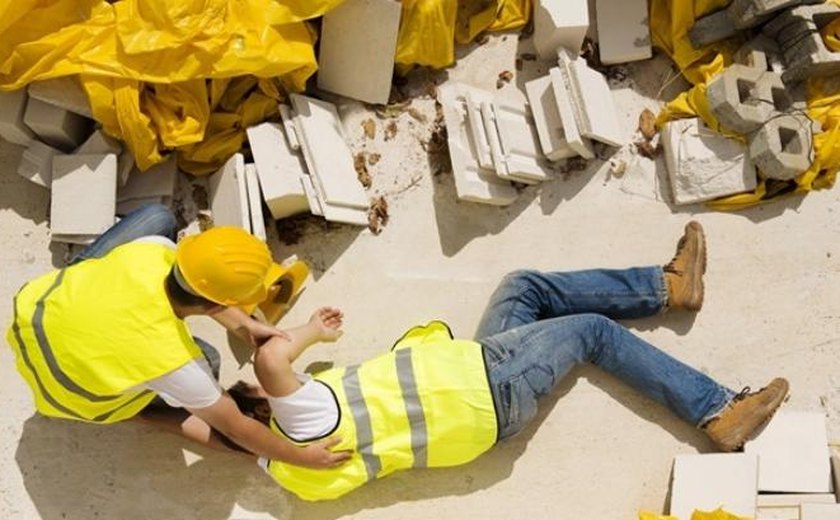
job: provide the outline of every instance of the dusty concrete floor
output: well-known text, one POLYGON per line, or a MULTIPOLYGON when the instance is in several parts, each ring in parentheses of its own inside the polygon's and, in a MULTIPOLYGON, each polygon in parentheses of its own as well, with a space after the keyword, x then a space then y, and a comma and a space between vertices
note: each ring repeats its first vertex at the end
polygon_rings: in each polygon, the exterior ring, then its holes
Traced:
MULTIPOLYGON (((341 107, 355 149, 380 153, 383 159, 372 167, 372 194, 385 194, 392 218, 380 236, 348 227, 309 226, 297 246, 274 245, 278 257, 296 253, 311 264, 315 277, 282 325, 297 324, 318 305, 338 305, 346 311, 346 333, 339 343, 313 347, 300 362, 300 369, 315 361, 354 363, 386 350, 407 326, 437 318, 447 319, 457 334, 471 336, 488 296, 503 273, 521 267, 564 270, 665 263, 685 222, 694 217, 706 226, 710 246, 705 308, 698 314, 673 314, 626 324, 639 335, 734 388, 761 386, 777 374, 789 377, 793 389, 788 408, 826 411, 832 440, 840 437, 837 349, 840 345, 840 230, 837 226, 838 190, 824 191, 735 214, 712 213, 701 206, 674 208, 662 199, 662 162, 634 158, 624 178, 611 177, 607 163, 593 160, 588 169, 524 191, 518 202, 504 210, 456 201, 450 174, 431 176, 429 161, 419 142, 429 137, 435 101, 421 96, 412 104, 428 121, 404 113, 396 119, 398 133, 386 143, 382 132, 388 121, 376 119, 378 128, 374 141, 365 140, 360 123, 372 115, 356 103, 341 107)), ((404 472, 372 484, 337 502, 314 504, 301 502, 280 489, 255 466, 240 457, 199 449, 175 437, 134 423, 103 427, 35 417, 29 391, 14 370, 10 349, 0 349, 0 519, 180 518, 375 519, 477 518, 630 519, 641 509, 660 511, 665 507, 673 455, 712 450, 704 436, 613 378, 587 366, 576 370, 544 403, 538 420, 522 436, 501 444, 472 464, 454 469, 404 472)), ((0 318, 9 323, 11 297, 23 281, 63 262, 65 248, 50 246, 47 221, 48 193, 14 174, 21 149, 0 142, 0 229, 4 270, 0 282, 0 318)), ((669 62, 663 58, 622 68, 613 86, 629 138, 642 107, 657 109, 659 91, 671 72, 669 62)), ((449 76, 493 90, 500 71, 514 69, 515 54, 530 51, 513 36, 497 37, 466 54, 449 76)), ((248 365, 241 369, 225 347, 224 383, 253 378, 248 365)), ((526 78, 545 73, 546 64, 528 62, 504 91, 513 96, 526 78)), ((197 334, 224 348, 227 336, 210 321, 193 321, 197 334)), ((674 83, 663 95, 667 100, 681 87, 674 83)))

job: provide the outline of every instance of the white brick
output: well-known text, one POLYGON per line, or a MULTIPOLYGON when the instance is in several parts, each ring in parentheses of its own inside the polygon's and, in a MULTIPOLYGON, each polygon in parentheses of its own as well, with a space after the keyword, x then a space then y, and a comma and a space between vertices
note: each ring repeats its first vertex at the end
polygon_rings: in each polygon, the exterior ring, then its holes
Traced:
POLYGON ((24 146, 28 146, 34 138, 34 134, 30 128, 26 126, 23 119, 26 110, 27 100, 27 96, 25 88, 14 91, 6 92, 0 90, 0 137, 11 143, 24 146))
POLYGON ((52 164, 54 156, 63 154, 62 152, 34 139, 23 153, 17 170, 20 175, 35 183, 50 189, 52 177, 52 164))
POLYGON ((596 18, 600 56, 600 60, 603 64, 608 65, 648 59, 652 57, 652 53, 647 0, 596 0, 596 18))
POLYGON ((303 175, 301 178, 301 182, 309 205, 310 211, 313 215, 319 216, 323 216, 322 202, 318 198, 315 188, 309 175, 303 175))
POLYGON ((88 97, 75 75, 33 82, 28 85, 28 92, 30 97, 89 118, 93 118, 88 97))
POLYGON ((146 199, 154 197, 173 197, 178 177, 178 170, 174 155, 162 163, 158 164, 143 172, 137 169, 133 169, 126 184, 118 189, 117 201, 121 202, 133 199, 146 199))
POLYGON ((756 511, 758 460, 755 455, 739 454, 704 454, 702 455, 679 455, 675 457, 671 495, 670 514, 680 519, 690 519, 694 510, 711 511, 721 507, 730 513, 742 516, 755 517, 756 511))
POLYGON ((570 78, 565 70, 554 66, 549 72, 553 90, 558 107, 566 141, 573 150, 579 155, 585 159, 591 159, 595 157, 591 142, 588 139, 581 135, 575 115, 570 88, 570 78))
POLYGON ((469 138, 469 132, 467 128, 465 98, 463 91, 468 91, 469 87, 453 84, 445 84, 439 88, 439 100, 443 108, 444 117, 448 133, 448 142, 457 196, 461 200, 504 206, 512 203, 518 196, 516 189, 508 182, 496 177, 492 171, 481 168, 469 138))
POLYGON ((826 504, 802 504, 800 520, 840 520, 840 505, 836 504, 832 505, 826 504))
POLYGON ((58 235, 100 235, 114 224, 117 167, 117 156, 112 154, 103 155, 56 155, 53 160, 52 194, 50 224, 51 233, 58 235))
POLYGON ((237 226, 251 232, 250 210, 248 205, 244 158, 241 154, 236 154, 227 161, 223 167, 209 177, 209 200, 214 226, 237 226))
POLYGON ((662 135, 666 163, 675 204, 679 205, 696 203, 755 189, 757 181, 756 170, 746 153, 746 147, 737 141, 721 136, 706 126, 697 118, 672 121, 663 126, 662 135))
POLYGON ((551 161, 556 161, 579 155, 565 139, 565 133, 560 115, 559 107, 554 92, 550 75, 526 83, 525 87, 539 138, 540 147, 545 157, 551 161))
POLYGON ((24 123, 43 141, 55 147, 68 152, 78 147, 90 134, 93 122, 87 118, 35 99, 29 98, 24 117, 24 123))
POLYGON ((292 150, 284 135, 283 126, 272 123, 265 123, 246 129, 264 199, 274 219, 279 219, 308 211, 309 204, 300 179, 306 173, 302 155, 292 150))
POLYGON ((368 210, 327 204, 323 204, 322 209, 323 215, 326 220, 335 222, 363 226, 369 225, 368 210))
POLYGON ((86 141, 77 148, 73 153, 80 154, 107 154, 112 153, 118 155, 122 153, 123 148, 119 141, 106 135, 100 128, 91 134, 86 141))
POLYGON ((569 79, 570 92, 576 121, 583 136, 614 146, 621 146, 625 141, 620 125, 612 95, 606 78, 600 73, 590 68, 584 60, 572 55, 563 50, 559 53, 560 63, 560 68, 565 70, 569 79))
POLYGON ((400 2, 392 0, 347 0, 325 14, 322 21, 317 82, 320 89, 370 103, 385 104, 389 98, 394 65, 395 52, 402 8, 400 2))
POLYGON ((563 46, 576 54, 580 51, 582 44, 590 25, 588 1, 584 0, 540 0, 534 3, 534 33, 533 38, 536 49, 540 56, 545 59, 553 59, 556 55, 557 49, 563 46))
MULTIPOLYGON (((491 113, 494 121, 502 163, 496 165, 496 174, 504 179, 532 184, 544 181, 551 178, 545 161, 540 150, 536 133, 536 127, 525 103, 514 104, 509 102, 495 102, 483 105, 483 113, 491 113)), ((496 142, 491 138, 491 144, 496 142)))
POLYGON ((825 418, 824 413, 780 411, 756 438, 746 443, 744 447, 745 453, 757 455, 761 461, 759 475, 759 490, 764 491, 795 493, 829 493, 831 489, 830 455, 826 431, 825 418))
POLYGON ((267 239, 259 183, 255 165, 251 164, 245 164, 245 177, 250 217, 251 231, 252 234, 264 241, 267 239))
POLYGON ((786 494, 760 494, 757 498, 757 505, 762 508, 773 508, 798 507, 804 503, 824 503, 833 504, 837 503, 835 495, 830 493, 798 494, 786 494))
POLYGON ((329 204, 367 210, 369 204, 367 196, 357 177, 350 148, 347 144, 338 114, 334 105, 323 101, 292 93, 290 97, 295 111, 295 126, 309 172, 319 198, 329 204))

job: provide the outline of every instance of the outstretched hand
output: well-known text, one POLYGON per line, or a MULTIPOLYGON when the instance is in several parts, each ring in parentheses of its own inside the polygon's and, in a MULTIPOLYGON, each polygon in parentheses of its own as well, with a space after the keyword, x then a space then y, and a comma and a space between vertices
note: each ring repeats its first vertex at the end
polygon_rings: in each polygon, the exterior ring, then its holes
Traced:
POLYGON ((310 326, 316 327, 319 341, 328 342, 335 342, 344 332, 340 330, 343 324, 343 314, 338 308, 330 307, 322 307, 313 313, 309 321, 310 326))
POLYGON ((339 444, 343 440, 339 437, 332 437, 325 440, 319 441, 302 448, 302 455, 298 465, 316 469, 328 469, 337 467, 349 460, 352 455, 352 451, 332 451, 331 448, 339 444))

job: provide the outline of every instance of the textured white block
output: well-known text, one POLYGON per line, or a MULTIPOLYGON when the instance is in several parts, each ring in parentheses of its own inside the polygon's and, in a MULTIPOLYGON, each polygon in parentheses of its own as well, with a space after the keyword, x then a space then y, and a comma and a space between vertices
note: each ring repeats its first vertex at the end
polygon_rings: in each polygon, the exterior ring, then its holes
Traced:
POLYGON ((608 65, 648 59, 652 57, 652 53, 647 0, 596 0, 596 18, 600 56, 600 60, 603 64, 608 65))
POLYGON ((394 66, 394 59, 402 7, 400 2, 393 0, 347 0, 328 12, 323 17, 318 65, 319 69, 317 78, 318 88, 369 103, 382 104, 388 103, 394 66))
POLYGON ((665 154, 666 166, 668 171, 675 204, 679 205, 696 203, 755 189, 757 181, 756 170, 746 152, 746 147, 734 140, 726 138, 710 129, 697 118, 672 121, 663 126, 661 136, 665 154))
POLYGON ((802 504, 800 520, 840 520, 840 505, 836 504, 832 505, 826 504, 802 504))
POLYGON ((587 65, 586 61, 561 49, 559 54, 560 68, 565 70, 569 79, 568 84, 576 121, 582 135, 612 146, 620 146, 624 144, 625 138, 622 133, 611 91, 605 77, 587 65))
POLYGON ((369 203, 365 192, 357 177, 350 148, 347 144, 337 111, 333 104, 296 94, 289 95, 295 111, 295 126, 309 172, 320 199, 329 204, 367 210, 369 203))
POLYGON ((547 164, 542 157, 542 153, 539 145, 536 127, 526 104, 496 101, 486 105, 488 112, 492 113, 498 138, 502 161, 501 168, 497 165, 496 172, 501 178, 531 184, 545 181, 551 178, 547 164))
MULTIPOLYGON (((492 96, 488 95, 479 97, 475 92, 467 91, 464 97, 467 117, 469 136, 474 147, 480 168, 494 169, 494 163, 493 152, 490 141, 490 134, 488 134, 487 122, 482 112, 482 103, 487 103, 492 100, 492 96)), ((495 127, 490 131, 495 133, 495 127)))
POLYGON ((209 196, 210 208, 215 226, 237 226, 251 232, 250 210, 248 204, 244 159, 242 154, 236 154, 227 161, 223 167, 209 177, 209 196))
POLYGON ((739 454, 705 454, 703 455, 679 455, 675 457, 671 495, 670 514, 680 519, 690 519, 694 510, 711 511, 721 507, 730 513, 742 516, 755 517, 758 473, 758 459, 755 455, 739 454))
POLYGON ((754 439, 744 445, 744 453, 757 455, 760 459, 759 490, 764 491, 795 493, 831 493, 831 480, 830 455, 826 431, 825 417, 822 413, 785 411, 779 411, 763 431, 754 439))
POLYGON ((264 198, 273 218, 280 219, 309 210, 309 203, 301 182, 301 176, 306 175, 305 167, 301 153, 293 151, 285 137, 283 127, 273 123, 265 123, 246 129, 255 163, 256 171, 264 198))
POLYGON ((0 91, 0 137, 11 143, 24 146, 28 146, 34 138, 34 134, 30 128, 24 123, 24 116, 28 99, 25 88, 13 92, 0 91))
POLYGON ((513 202, 518 196, 516 189, 508 182, 496 177, 494 173, 480 167, 475 149, 470 140, 466 112, 465 91, 469 91, 469 87, 450 83, 439 87, 439 101, 442 105, 445 122, 448 132, 448 142, 457 196, 461 200, 504 206, 513 202))
POLYGON ((33 82, 28 85, 27 89, 30 97, 89 118, 93 118, 88 97, 75 75, 33 82))
POLYGON ((34 139, 23 153, 17 170, 20 175, 35 183, 50 189, 52 177, 52 163, 54 156, 63 154, 62 152, 34 139))
POLYGON ((575 110, 573 104, 570 81, 566 70, 558 67, 553 67, 549 72, 553 90, 557 104, 563 128, 566 141, 573 150, 579 155, 585 159, 591 159, 595 157, 591 142, 581 134, 575 114, 575 110))
POLYGON ((52 191, 50 225, 51 233, 58 235, 100 235, 114 224, 117 171, 117 159, 115 154, 106 155, 56 155, 53 159, 52 191))
POLYGON ((554 92, 550 75, 528 82, 525 86, 527 95, 539 139, 541 151, 548 160, 555 161, 579 155, 569 144, 566 140, 559 107, 554 92))
POLYGON ((248 200, 251 229, 252 234, 264 241, 267 239, 266 230, 262 206, 262 200, 256 168, 253 164, 245 164, 245 177, 248 200))
POLYGON ((30 97, 24 116, 24 123, 43 141, 55 147, 68 152, 75 149, 86 140, 91 131, 93 123, 90 119, 30 97))
POLYGON ((133 199, 147 199, 155 197, 173 197, 178 177, 178 170, 175 158, 174 155, 167 160, 150 168, 145 173, 137 169, 133 169, 126 184, 118 189, 117 201, 121 202, 133 199))
POLYGON ((540 0, 534 3, 534 29, 533 40, 537 51, 543 59, 553 59, 556 54, 558 48, 563 47, 577 54, 580 50, 585 37, 590 25, 588 0, 540 0))

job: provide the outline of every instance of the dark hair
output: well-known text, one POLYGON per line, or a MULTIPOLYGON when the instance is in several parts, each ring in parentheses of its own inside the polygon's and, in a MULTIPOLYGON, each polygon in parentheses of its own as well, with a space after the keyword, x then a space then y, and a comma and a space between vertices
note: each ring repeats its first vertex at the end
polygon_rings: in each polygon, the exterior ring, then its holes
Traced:
POLYGON ((219 305, 209 300, 191 293, 186 290, 179 284, 175 274, 175 269, 174 267, 167 276, 165 280, 165 286, 168 294, 175 304, 186 307, 189 306, 198 306, 206 309, 210 309, 219 305))

